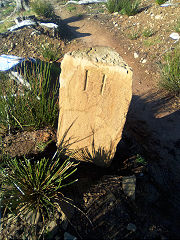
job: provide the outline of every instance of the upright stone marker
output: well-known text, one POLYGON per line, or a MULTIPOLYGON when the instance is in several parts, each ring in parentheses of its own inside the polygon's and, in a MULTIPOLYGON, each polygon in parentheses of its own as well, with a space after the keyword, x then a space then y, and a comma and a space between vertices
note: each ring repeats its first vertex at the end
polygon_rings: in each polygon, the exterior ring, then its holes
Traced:
POLYGON ((79 150, 83 155, 81 160, 86 161, 91 160, 98 165, 105 166, 110 164, 115 153, 117 144, 120 141, 128 110, 132 95, 132 71, 115 50, 107 47, 95 47, 76 51, 65 55, 61 65, 62 70, 60 77, 60 100, 59 104, 60 110, 57 135, 58 145, 60 145, 62 139, 68 143, 71 150, 79 150))

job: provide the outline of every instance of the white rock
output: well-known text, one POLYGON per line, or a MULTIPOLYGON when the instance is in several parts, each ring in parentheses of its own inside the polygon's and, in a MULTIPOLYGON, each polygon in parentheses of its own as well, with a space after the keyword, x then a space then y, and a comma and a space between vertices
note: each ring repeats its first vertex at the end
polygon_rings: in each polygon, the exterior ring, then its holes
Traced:
POLYGON ((155 18, 157 20, 163 19, 163 16, 159 15, 156 15, 155 18))
POLYGON ((40 23, 40 26, 43 26, 49 28, 58 28, 58 25, 53 23, 40 23))
POLYGON ((7 29, 10 31, 14 31, 20 28, 24 28, 23 27, 36 25, 36 22, 35 22, 31 20, 25 20, 21 22, 20 22, 17 24, 7 29))
POLYGON ((139 56, 135 51, 134 53, 134 57, 135 59, 139 57, 139 56))
POLYGON ((118 12, 114 12, 113 15, 115 15, 115 16, 119 14, 118 12))
POLYGON ((147 61, 147 59, 143 59, 142 62, 144 65, 147 61))
POLYGON ((169 37, 173 39, 174 40, 179 40, 180 39, 180 35, 178 33, 174 32, 172 33, 171 33, 169 37))

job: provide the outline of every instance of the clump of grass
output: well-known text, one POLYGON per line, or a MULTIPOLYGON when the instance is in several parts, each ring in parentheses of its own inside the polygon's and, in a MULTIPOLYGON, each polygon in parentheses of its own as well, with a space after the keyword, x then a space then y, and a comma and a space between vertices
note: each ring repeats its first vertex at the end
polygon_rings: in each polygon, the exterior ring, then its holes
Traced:
POLYGON ((155 2, 159 5, 160 5, 166 2, 168 0, 155 0, 155 2))
POLYGON ((148 39, 147 39, 143 41, 143 44, 148 47, 153 46, 161 42, 161 41, 158 37, 154 38, 153 37, 148 39))
POLYGON ((9 28, 14 25, 13 21, 10 21, 6 20, 2 23, 0 23, 0 33, 3 33, 8 31, 8 27, 9 28))
POLYGON ((137 154, 136 158, 136 162, 144 165, 147 165, 147 161, 139 154, 137 154))
POLYGON ((10 158, 6 160, 6 166, 0 168, 0 172, 1 178, 0 177, 1 191, 1 204, 4 214, 1 220, 2 228, 4 229, 3 233, 7 234, 8 230, 8 225, 12 225, 19 220, 23 229, 23 233, 26 239, 39 239, 46 232, 48 223, 55 219, 55 214, 62 215, 61 203, 65 202, 70 205, 74 206, 71 199, 65 197, 62 191, 63 188, 77 181, 77 179, 73 180, 68 180, 77 169, 78 164, 74 162, 69 158, 64 161, 61 158, 61 151, 57 151, 52 159, 43 158, 38 160, 27 159, 25 156, 24 159, 10 158))
POLYGON ((137 40, 140 36, 140 32, 138 31, 132 31, 132 32, 128 34, 128 38, 131 40, 137 40))
POLYGON ((9 4, 11 3, 6 4, 4 7, 1 7, 0 12, 0 19, 3 19, 8 16, 14 11, 15 5, 14 3, 9 4))
POLYGON ((107 8, 110 13, 116 12, 120 12, 122 14, 130 16, 137 14, 139 10, 139 6, 140 2, 139 0, 108 0, 107 4, 106 5, 107 8))
POLYGON ((68 7, 67 5, 67 9, 70 13, 71 12, 76 10, 76 7, 75 6, 69 5, 68 7))
POLYGON ((149 28, 145 29, 142 33, 143 36, 147 38, 153 36, 154 35, 154 31, 151 29, 147 29, 149 28))
POLYGON ((173 52, 167 53, 164 57, 164 63, 161 64, 161 72, 160 87, 161 87, 170 93, 174 95, 180 95, 180 47, 178 46, 173 52))
POLYGON ((45 0, 46 1, 42 0, 34 0, 31 4, 32 9, 37 15, 46 17, 47 18, 51 18, 55 16, 53 15, 55 15, 53 6, 49 1, 45 0))
POLYGON ((44 45, 43 43, 42 48, 42 55, 45 60, 49 62, 50 61, 54 62, 55 61, 59 59, 61 56, 62 58, 62 53, 59 53, 57 48, 55 48, 54 44, 50 44, 46 45, 48 44, 44 45))
MULTIPOLYGON (((25 85, 18 85, 13 81, 9 79, 7 75, 4 76, 4 80, 1 81, 0 94, 0 123, 12 130, 21 128, 22 129, 29 127, 36 129, 42 128, 46 126, 50 126, 54 127, 56 124, 58 116, 58 77, 52 84, 51 73, 52 65, 48 63, 43 64, 37 64, 31 69, 25 68, 23 74, 26 81, 30 87, 28 87, 25 85)), ((59 74, 57 72, 56 78, 59 74)))
POLYGON ((175 27, 175 31, 179 33, 180 33, 180 20, 179 18, 175 27))

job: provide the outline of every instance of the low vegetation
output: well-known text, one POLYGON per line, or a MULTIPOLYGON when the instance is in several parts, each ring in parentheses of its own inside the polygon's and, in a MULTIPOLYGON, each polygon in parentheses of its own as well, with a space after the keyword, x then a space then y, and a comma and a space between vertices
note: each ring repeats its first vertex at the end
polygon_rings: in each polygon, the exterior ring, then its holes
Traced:
POLYGON ((107 8, 110 13, 116 12, 120 12, 121 14, 131 16, 137 14, 139 10, 139 7, 140 1, 136 0, 108 0, 107 4, 106 5, 107 8))
POLYGON ((180 47, 176 47, 174 51, 171 52, 166 54, 164 58, 164 63, 163 63, 160 65, 161 69, 161 75, 160 86, 172 94, 176 95, 180 95, 180 47))
POLYGON ((132 32, 128 34, 127 37, 131 40, 137 40, 140 36, 141 35, 139 31, 133 31, 135 30, 131 31, 132 32))
POLYGON ((175 31, 178 33, 180 33, 180 18, 179 20, 178 18, 177 23, 175 27, 175 31))
POLYGON ((9 229, 18 221, 20 222, 20 226, 22 227, 24 239, 39 239, 43 234, 47 232, 47 227, 49 222, 55 219, 55 215, 62 215, 61 203, 64 202, 73 206, 71 199, 65 197, 62 192, 62 188, 63 188, 77 181, 77 179, 75 180, 68 181, 69 177, 77 170, 77 163, 74 162, 69 158, 64 161, 61 158, 61 151, 57 151, 51 160, 44 158, 37 160, 28 159, 24 157, 23 159, 9 158, 6 162, 5 166, 0 168, 0 172, 1 178, 0 177, 1 193, 1 203, 3 212, 2 225, 3 232, 6 236, 9 229))
POLYGON ((164 3, 168 1, 166 0, 155 0, 155 2, 159 5, 163 4, 164 3))
POLYGON ((148 28, 146 29, 142 32, 142 35, 147 38, 153 36, 154 35, 154 31, 152 29, 148 28))
POLYGON ((8 27, 9 28, 14 25, 13 21, 10 21, 6 20, 2 23, 0 23, 0 33, 3 33, 8 31, 8 27))
POLYGON ((1 74, 1 79, 0 95, 1 99, 0 104, 0 124, 6 127, 10 130, 28 128, 26 127, 37 129, 47 126, 55 126, 58 116, 58 80, 59 70, 52 65, 48 63, 41 63, 33 66, 32 70, 24 67, 24 73, 22 73, 25 81, 25 84, 18 85, 14 80, 11 80, 7 74, 1 74), (52 76, 51 72, 53 72, 53 78, 57 77, 52 84, 51 80, 52 76))
POLYGON ((15 6, 15 3, 13 2, 11 3, 6 3, 4 7, 2 6, 1 5, 2 10, 0 12, 0 20, 5 18, 11 14, 14 10, 15 6))
POLYGON ((49 62, 53 62, 57 60, 63 56, 54 45, 55 44, 42 44, 41 47, 42 50, 41 53, 44 59, 49 62))
POLYGON ((49 1, 45 0, 46 1, 42 0, 35 0, 31 3, 31 7, 34 12, 39 16, 44 16, 42 17, 50 18, 54 17, 54 10, 53 6, 49 1))

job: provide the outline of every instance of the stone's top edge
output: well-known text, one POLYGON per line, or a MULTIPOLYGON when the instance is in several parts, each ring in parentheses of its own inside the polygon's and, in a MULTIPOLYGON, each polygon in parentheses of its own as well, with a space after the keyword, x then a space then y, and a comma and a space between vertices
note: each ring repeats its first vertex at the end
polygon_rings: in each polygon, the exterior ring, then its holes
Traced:
POLYGON ((109 47, 105 47, 97 46, 99 47, 85 48, 87 49, 78 50, 71 52, 70 52, 67 54, 75 58, 78 58, 93 62, 94 63, 100 63, 106 65, 115 66, 119 66, 127 68, 129 68, 122 58, 116 51, 109 47))

